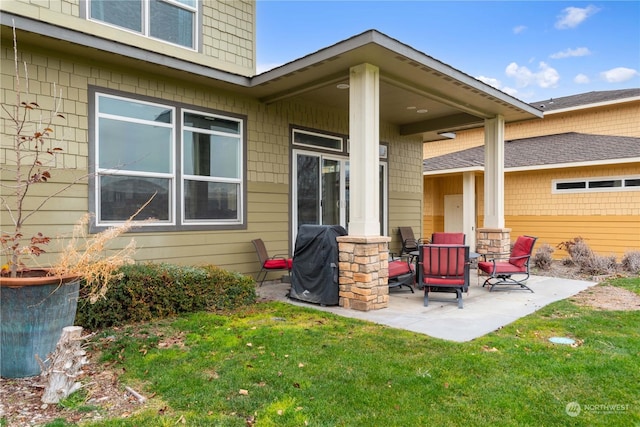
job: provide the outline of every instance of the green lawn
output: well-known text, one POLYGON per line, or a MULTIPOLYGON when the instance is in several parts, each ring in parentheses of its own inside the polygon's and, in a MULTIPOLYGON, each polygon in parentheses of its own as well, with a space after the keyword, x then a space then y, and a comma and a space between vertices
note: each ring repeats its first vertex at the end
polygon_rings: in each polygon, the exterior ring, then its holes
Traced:
MULTIPOLYGON (((496 332, 467 343, 455 343, 277 302, 259 304, 231 315, 201 313, 167 321, 103 333, 117 336, 105 351, 105 361, 117 361, 126 372, 120 380, 152 398, 150 408, 127 419, 114 419, 91 425, 108 426, 170 426, 183 423, 189 426, 489 426, 640 426, 640 311, 599 311, 577 306, 567 300, 552 304, 496 332), (577 346, 551 344, 548 339, 556 335, 576 339, 577 346)), ((625 279, 615 284, 640 293, 640 279, 625 279)))

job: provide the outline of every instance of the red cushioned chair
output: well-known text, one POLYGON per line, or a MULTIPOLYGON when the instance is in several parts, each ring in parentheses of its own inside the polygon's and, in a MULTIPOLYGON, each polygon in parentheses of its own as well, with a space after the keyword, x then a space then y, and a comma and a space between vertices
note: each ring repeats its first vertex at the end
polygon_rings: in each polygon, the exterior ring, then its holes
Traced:
POLYGON ((537 238, 530 236, 519 236, 516 241, 512 249, 508 260, 487 259, 487 260, 478 262, 478 268, 484 273, 489 276, 482 286, 491 285, 490 291, 493 291, 495 286, 504 285, 519 286, 519 289, 524 289, 535 292, 524 284, 530 275, 529 270, 529 262, 532 255, 533 248, 537 238))
POLYGON ((458 308, 463 309, 462 292, 468 292, 469 284, 469 247, 461 245, 439 245, 429 244, 427 245, 420 245, 419 249, 418 270, 418 281, 424 289, 424 307, 428 306, 430 292, 455 292, 458 304, 458 308))
POLYGON ((411 263, 409 257, 405 259, 401 259, 389 261, 388 268, 388 284, 389 288, 401 288, 403 285, 410 289, 413 294, 414 292, 413 287, 415 283, 415 267, 411 263))
POLYGON ((263 241, 260 239, 254 239, 252 242, 256 250, 261 266, 261 270, 257 276, 256 281, 259 281, 261 287, 267 275, 270 271, 287 270, 291 275, 292 263, 292 259, 287 256, 279 255, 269 256, 263 241))
POLYGON ((464 245, 465 243, 466 237, 464 233, 452 232, 433 232, 430 244, 445 244, 464 245))

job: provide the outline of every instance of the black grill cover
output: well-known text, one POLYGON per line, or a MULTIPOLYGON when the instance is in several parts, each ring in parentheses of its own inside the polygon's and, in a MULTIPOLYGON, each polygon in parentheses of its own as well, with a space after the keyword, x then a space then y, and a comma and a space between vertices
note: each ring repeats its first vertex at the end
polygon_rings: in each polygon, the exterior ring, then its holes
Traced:
POLYGON ((347 235, 346 230, 340 225, 302 225, 299 229, 295 244, 291 282, 290 297, 295 299, 323 305, 337 305, 339 301, 338 266, 338 245, 336 240, 337 236, 347 235))

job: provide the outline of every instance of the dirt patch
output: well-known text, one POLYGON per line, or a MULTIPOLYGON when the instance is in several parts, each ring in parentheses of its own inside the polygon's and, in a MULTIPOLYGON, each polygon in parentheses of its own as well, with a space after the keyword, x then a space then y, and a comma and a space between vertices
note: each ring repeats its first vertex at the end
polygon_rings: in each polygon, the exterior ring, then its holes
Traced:
POLYGON ((44 404, 40 401, 44 391, 44 386, 41 382, 40 377, 34 377, 15 379, 8 379, 0 378, 0 420, 6 420, 7 427, 41 426, 58 419, 64 419, 70 422, 77 423, 84 421, 127 417, 144 406, 135 397, 125 390, 118 380, 119 374, 118 370, 92 361, 83 368, 84 375, 79 381, 83 382, 86 393, 86 401, 80 404, 78 409, 67 409, 55 404, 44 404))
POLYGON ((584 306, 588 306, 598 310, 614 310, 629 311, 640 310, 640 296, 635 293, 622 288, 611 286, 602 286, 598 285, 581 292, 570 299, 577 304, 584 306))

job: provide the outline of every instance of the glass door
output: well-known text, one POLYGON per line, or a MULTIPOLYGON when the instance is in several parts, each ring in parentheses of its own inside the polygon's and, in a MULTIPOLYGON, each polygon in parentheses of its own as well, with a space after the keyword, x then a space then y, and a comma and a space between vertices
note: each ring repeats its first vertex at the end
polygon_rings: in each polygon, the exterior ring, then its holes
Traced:
MULTIPOLYGON (((347 157, 343 157, 299 150, 293 150, 293 195, 292 199, 293 213, 293 221, 292 239, 294 247, 298 228, 303 224, 326 225, 340 225, 348 230, 349 210, 349 162, 347 157)), ((387 162, 380 162, 380 235, 386 235, 387 207, 387 162)))
POLYGON ((340 225, 346 228, 348 217, 348 159, 309 152, 294 151, 294 194, 293 201, 295 225, 294 230, 298 229, 300 225, 306 224, 329 225, 340 225))

